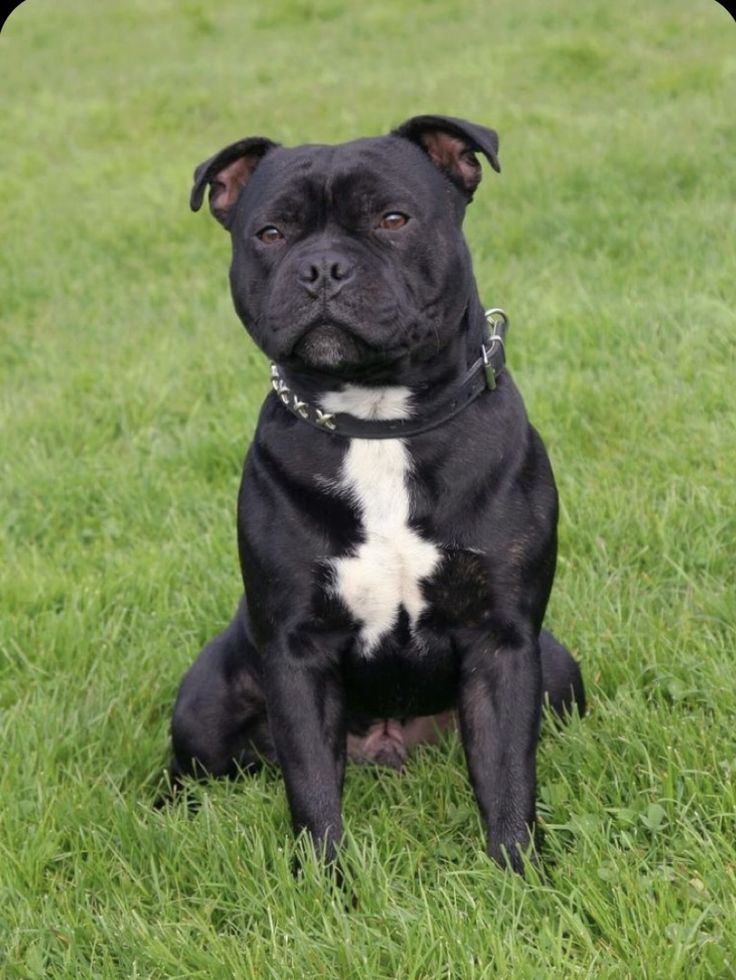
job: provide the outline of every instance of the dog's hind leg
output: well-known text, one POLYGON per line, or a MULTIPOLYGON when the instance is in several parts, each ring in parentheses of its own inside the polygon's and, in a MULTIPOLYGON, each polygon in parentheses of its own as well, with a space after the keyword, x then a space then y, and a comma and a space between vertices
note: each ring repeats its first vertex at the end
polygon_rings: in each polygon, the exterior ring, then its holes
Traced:
POLYGON ((572 712, 573 706, 577 707, 578 712, 581 717, 585 714, 586 702, 582 674, 578 663, 564 646, 548 631, 542 630, 540 636, 540 647, 544 698, 553 712, 563 719, 572 712))
POLYGON ((177 784, 182 776, 234 776, 240 771, 255 771, 265 762, 276 762, 263 693, 248 666, 256 662, 248 630, 246 605, 242 600, 233 620, 225 630, 206 645, 181 682, 173 714, 172 727, 173 758, 171 768, 172 784, 177 784))

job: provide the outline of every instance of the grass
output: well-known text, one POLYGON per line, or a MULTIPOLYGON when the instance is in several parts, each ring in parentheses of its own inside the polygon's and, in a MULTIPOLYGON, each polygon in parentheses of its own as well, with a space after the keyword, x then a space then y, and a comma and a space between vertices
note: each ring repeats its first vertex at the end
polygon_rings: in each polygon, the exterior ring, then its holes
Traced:
POLYGON ((0 621, 0 975, 10 977, 633 977, 736 977, 734 576, 736 443, 733 162, 736 154, 734 22, 713 0, 589 1, 378 0, 370 4, 285 0, 262 3, 27 1, 12 13, 0 37, 6 98, 0 122, 2 247, 0 621), (502 178, 487 174, 466 222, 483 296, 511 313, 510 361, 533 420, 548 442, 562 496, 560 565, 548 621, 584 661, 590 716, 544 736, 539 762, 540 814, 546 833, 543 875, 517 880, 488 863, 457 740, 418 753, 406 777, 351 768, 345 794, 348 864, 360 905, 349 911, 306 855, 306 875, 294 882, 284 789, 277 775, 197 788, 200 813, 153 812, 149 806, 165 765, 168 718, 179 678, 204 641, 227 621, 239 592, 233 513, 240 466, 268 380, 265 367, 234 318, 226 288, 227 239, 213 221, 186 208, 192 167, 229 140, 258 132, 290 144, 378 134, 418 112, 446 112, 493 125, 501 132, 502 178))

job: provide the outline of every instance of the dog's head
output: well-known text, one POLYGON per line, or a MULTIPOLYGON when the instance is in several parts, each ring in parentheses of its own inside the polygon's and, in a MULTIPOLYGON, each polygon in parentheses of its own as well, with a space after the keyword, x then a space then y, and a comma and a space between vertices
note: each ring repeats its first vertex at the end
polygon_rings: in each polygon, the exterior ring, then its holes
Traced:
POLYGON ((207 185, 211 212, 232 237, 231 287, 236 311, 257 343, 271 359, 288 366, 352 377, 403 361, 428 360, 445 347, 461 321, 473 289, 472 271, 462 231, 463 214, 482 177, 476 152, 481 152, 498 172, 498 135, 492 130, 447 116, 414 116, 386 137, 368 138, 334 146, 314 145, 284 148, 263 137, 250 137, 226 147, 195 169, 191 208, 200 209, 207 185))

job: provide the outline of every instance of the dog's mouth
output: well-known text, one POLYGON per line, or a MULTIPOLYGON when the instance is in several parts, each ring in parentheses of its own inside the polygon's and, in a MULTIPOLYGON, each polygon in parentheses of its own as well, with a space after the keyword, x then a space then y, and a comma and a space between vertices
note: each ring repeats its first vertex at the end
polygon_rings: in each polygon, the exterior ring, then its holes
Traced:
POLYGON ((366 371, 396 359, 396 352, 391 353, 370 345, 344 326, 331 322, 320 322, 305 332, 294 346, 286 363, 292 362, 295 366, 326 373, 345 374, 366 371))

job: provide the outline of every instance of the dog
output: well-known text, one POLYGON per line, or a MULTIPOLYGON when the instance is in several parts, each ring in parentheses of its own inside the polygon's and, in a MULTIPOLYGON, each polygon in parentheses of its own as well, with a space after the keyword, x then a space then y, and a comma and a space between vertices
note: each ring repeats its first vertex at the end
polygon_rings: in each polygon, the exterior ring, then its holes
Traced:
POLYGON ((347 757, 401 768, 412 745, 432 740, 457 720, 472 785, 487 832, 489 855, 501 865, 522 873, 535 822, 535 759, 543 702, 559 715, 586 708, 580 665, 542 625, 556 564, 557 493, 548 457, 504 362, 503 313, 484 314, 461 224, 482 176, 478 153, 499 173, 498 136, 492 129, 451 117, 427 115, 412 118, 387 135, 340 144, 284 147, 264 137, 247 137, 221 150, 196 168, 190 206, 198 211, 208 188, 210 211, 231 235, 230 285, 235 310, 258 347, 271 359, 272 390, 265 399, 244 468, 238 502, 238 546, 245 593, 230 625, 205 647, 181 683, 173 714, 171 781, 176 788, 186 776, 233 775, 272 762, 282 769, 294 831, 307 831, 328 863, 335 861, 342 835, 341 796, 347 757))

